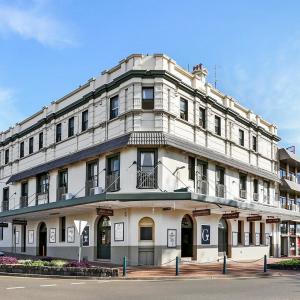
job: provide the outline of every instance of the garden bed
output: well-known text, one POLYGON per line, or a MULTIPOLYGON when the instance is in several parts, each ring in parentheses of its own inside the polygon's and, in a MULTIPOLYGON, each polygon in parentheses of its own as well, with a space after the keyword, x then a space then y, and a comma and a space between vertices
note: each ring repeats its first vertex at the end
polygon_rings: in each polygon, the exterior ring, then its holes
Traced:
POLYGON ((300 259, 294 258, 292 259, 284 260, 280 262, 272 264, 268 264, 268 268, 270 269, 283 270, 295 270, 300 271, 300 259))
POLYGON ((120 271, 116 268, 96 267, 87 262, 82 262, 80 263, 76 261, 71 262, 67 262, 62 260, 40 260, 36 261, 28 260, 18 260, 14 257, 0 257, 0 273, 19 274, 42 275, 55 276, 94 277, 118 277, 120 271))

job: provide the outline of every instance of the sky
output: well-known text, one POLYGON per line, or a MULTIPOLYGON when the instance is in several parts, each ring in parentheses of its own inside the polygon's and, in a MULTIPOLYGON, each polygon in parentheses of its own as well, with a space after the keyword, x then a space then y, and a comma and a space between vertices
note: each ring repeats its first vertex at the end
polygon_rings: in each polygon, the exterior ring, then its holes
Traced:
POLYGON ((217 88, 238 101, 278 127, 282 146, 296 145, 296 150, 300 155, 300 1, 212 0, 146 0, 83 0, 0 0, 0 130, 4 130, 32 114, 86 82, 89 78, 98 76, 102 71, 115 65, 122 59, 133 53, 164 53, 176 60, 183 68, 189 68, 202 62, 209 72, 208 80, 213 84, 216 70, 217 88))

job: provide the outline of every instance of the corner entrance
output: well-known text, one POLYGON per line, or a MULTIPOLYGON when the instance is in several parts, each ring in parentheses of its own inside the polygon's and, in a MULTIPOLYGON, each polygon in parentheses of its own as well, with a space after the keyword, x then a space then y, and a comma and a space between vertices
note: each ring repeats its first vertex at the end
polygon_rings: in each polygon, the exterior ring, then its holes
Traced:
POLYGON ((219 256, 223 256, 224 254, 228 255, 228 225, 226 220, 222 218, 221 218, 218 225, 218 250, 219 256))
POLYGON ((193 221, 189 215, 185 215, 182 219, 181 228, 181 257, 193 257, 193 221))
POLYGON ((97 258, 100 259, 111 259, 111 223, 109 217, 105 216, 102 216, 99 221, 98 223, 97 230, 97 258))
POLYGON ((38 255, 41 256, 46 256, 47 254, 47 228, 45 223, 44 222, 40 224, 38 234, 39 238, 39 242, 38 255))

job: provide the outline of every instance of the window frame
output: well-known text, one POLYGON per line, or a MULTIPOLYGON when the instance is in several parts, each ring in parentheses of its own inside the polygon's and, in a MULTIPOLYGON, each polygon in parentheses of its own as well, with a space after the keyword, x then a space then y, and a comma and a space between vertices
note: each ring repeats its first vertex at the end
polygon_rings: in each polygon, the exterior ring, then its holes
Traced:
POLYGON ((221 117, 217 115, 215 115, 215 134, 219 136, 221 136, 221 117))
POLYGON ((243 129, 239 129, 239 145, 243 147, 245 146, 245 131, 243 129))
POLYGON ((5 150, 4 154, 5 158, 4 159, 5 165, 9 164, 10 160, 10 155, 9 148, 5 150))
POLYGON ((23 140, 20 144, 20 153, 19 154, 20 158, 23 158, 25 155, 25 145, 23 140))
POLYGON ((206 109, 200 106, 199 109, 199 126, 204 129, 206 128, 206 109))
POLYGON ((118 117, 119 115, 119 95, 116 95, 110 98, 110 111, 109 109, 110 113, 110 120, 112 120, 118 117), (115 103, 116 101, 117 105, 116 107, 112 107, 114 106, 111 104, 115 103))
POLYGON ((188 121, 188 100, 184 98, 180 97, 180 104, 179 110, 180 114, 180 119, 187 121, 188 121), (185 109, 186 110, 182 110, 182 106, 181 104, 184 103, 185 109))
POLYGON ((252 138, 252 150, 256 152, 257 152, 258 146, 257 141, 257 137, 253 135, 252 138))
POLYGON ((188 159, 188 179, 191 180, 195 180, 195 173, 196 173, 195 171, 196 161, 195 157, 189 156, 188 159))
POLYGON ((28 153, 31 154, 34 152, 34 137, 30 137, 29 139, 28 146, 28 150, 29 148, 28 153))
POLYGON ((73 136, 74 136, 75 132, 75 120, 74 116, 73 116, 69 118, 68 121, 68 136, 69 138, 73 136))
POLYGON ((43 131, 39 133, 39 150, 41 150, 44 146, 44 135, 43 131))
POLYGON ((154 101, 155 97, 154 92, 154 86, 149 87, 145 86, 146 87, 142 87, 142 109, 145 110, 150 110, 154 109, 154 101), (151 98, 145 98, 144 95, 144 91, 146 90, 150 90, 151 88, 153 97, 151 98))
POLYGON ((62 141, 62 123, 58 123, 57 125, 56 123, 56 132, 55 137, 56 143, 58 143, 62 141))
POLYGON ((81 117, 81 131, 83 132, 87 130, 89 125, 88 122, 88 110, 86 110, 82 112, 81 117))

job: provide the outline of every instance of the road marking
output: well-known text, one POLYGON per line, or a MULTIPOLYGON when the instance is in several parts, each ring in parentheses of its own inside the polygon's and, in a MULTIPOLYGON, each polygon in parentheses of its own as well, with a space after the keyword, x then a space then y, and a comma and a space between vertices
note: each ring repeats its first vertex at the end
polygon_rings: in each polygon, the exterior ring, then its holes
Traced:
POLYGON ((87 283, 85 282, 74 282, 76 283, 71 283, 71 285, 82 285, 87 283))
POLYGON ((58 285, 55 284, 50 284, 46 285, 40 285, 40 287, 53 287, 58 285))
POLYGON ((13 287, 5 288, 8 290, 20 289, 24 289, 26 287, 22 287, 21 286, 17 287, 13 287))

